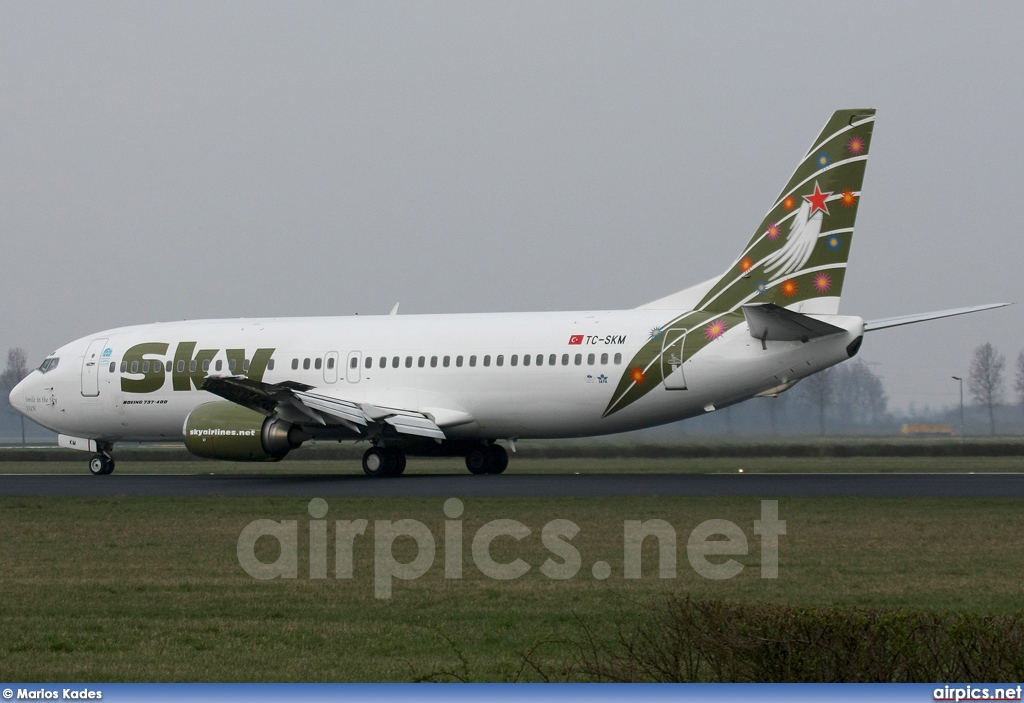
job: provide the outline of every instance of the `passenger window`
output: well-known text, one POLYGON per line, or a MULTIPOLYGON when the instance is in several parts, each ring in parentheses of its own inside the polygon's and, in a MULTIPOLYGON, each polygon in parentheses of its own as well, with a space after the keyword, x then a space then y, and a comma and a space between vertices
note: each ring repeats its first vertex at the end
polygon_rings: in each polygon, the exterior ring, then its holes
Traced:
MULTIPOLYGON (((304 358, 303 361, 303 369, 307 371, 310 367, 310 358, 304 358)), ((232 360, 232 367, 234 363, 232 360)))
POLYGON ((469 366, 471 367, 475 367, 477 359, 476 355, 471 355, 469 358, 469 366))
POLYGON ((608 364, 608 358, 609 358, 607 353, 602 353, 600 362, 603 366, 608 364))
POLYGON ((513 366, 517 366, 518 362, 518 355, 513 354, 510 358, 510 365, 513 366))
POLYGON ((394 368, 398 368, 400 364, 400 357, 396 356, 394 356, 392 360, 392 367, 394 368))
POLYGON ((436 356, 432 356, 430 360, 430 366, 434 369, 437 365, 438 357, 436 356))
POLYGON ((419 368, 423 368, 425 365, 425 357, 423 356, 419 356, 418 359, 417 364, 419 368))
MULTIPOLYGON (((237 363, 238 362, 234 359, 230 359, 229 362, 229 372, 234 373, 236 369, 237 363)), ((307 367, 308 369, 308 364, 307 367)))
POLYGON ((383 356, 379 358, 379 368, 383 368, 382 369, 387 367, 387 358, 383 356))
MULTIPOLYGON (((314 361, 314 368, 319 371, 322 367, 322 359, 318 357, 314 361)), ((355 361, 355 359, 352 360, 355 361)))
MULTIPOLYGON (((215 369, 218 373, 222 370, 223 366, 223 361, 218 359, 215 363, 215 369)), ((273 360, 270 363, 270 368, 272 369, 273 360)))
POLYGON ((127 363, 126 361, 122 361, 120 367, 120 371, 121 373, 125 373, 127 368, 127 363))
POLYGON ((208 372, 210 367, 210 360, 204 360, 202 366, 204 372, 208 372))
POLYGON ((569 363, 569 354, 563 354, 562 357, 562 362, 561 360, 562 365, 568 365, 569 363))
POLYGON ((550 354, 548 360, 548 364, 552 366, 556 365, 557 357, 558 356, 554 354, 550 354))
MULTIPOLYGON (((373 364, 372 356, 367 356, 364 363, 364 368, 368 369, 372 368, 373 364)), ((327 365, 328 369, 333 368, 333 358, 329 359, 327 365)))
POLYGON ((409 356, 408 355, 405 359, 405 366, 406 368, 410 368, 412 367, 413 357, 409 356))
POLYGON ((543 365, 544 361, 544 357, 542 354, 538 354, 536 358, 536 365, 539 366, 543 365))
POLYGON ((131 366, 131 373, 134 374, 138 373, 139 366, 139 362, 137 361, 132 361, 131 366))
POLYGON ((462 367, 463 363, 463 356, 459 354, 456 358, 456 366, 458 367, 462 367))
POLYGON ((298 369, 298 360, 297 358, 293 358, 292 362, 291 367, 294 371, 298 369))
POLYGON ((196 359, 192 359, 189 364, 189 368, 190 372, 195 372, 197 369, 197 361, 196 359))
POLYGON ((354 356, 350 359, 349 367, 350 365, 350 369, 356 369, 358 365, 358 357, 354 356))
POLYGON ((483 366, 488 367, 490 366, 491 362, 491 356, 486 354, 483 358, 483 366))
MULTIPOLYGON (((275 364, 275 360, 271 358, 268 362, 267 369, 272 371, 273 369, 274 371, 275 364)), ((218 367, 217 365, 218 371, 220 367, 218 361, 218 367)))
POLYGON ((614 364, 617 365, 621 364, 622 357, 621 353, 616 353, 614 356, 614 364))
MULTIPOLYGON (((114 372, 116 367, 116 363, 114 362, 110 362, 109 367, 109 372, 112 373, 114 372)), ((157 362, 158 364, 161 362, 157 362)))
POLYGON ((327 368, 330 370, 335 368, 336 362, 335 357, 331 357, 327 359, 327 368))
POLYGON ((446 368, 450 366, 450 356, 446 355, 447 356, 444 356, 442 361, 442 365, 446 368))
POLYGON ((529 366, 531 362, 531 356, 528 354, 523 356, 523 365, 525 366, 529 366))
POLYGON ((177 363, 177 369, 178 373, 184 373, 185 369, 185 361, 183 360, 178 360, 177 363))
POLYGON ((151 362, 148 360, 144 360, 143 363, 142 368, 142 372, 144 373, 148 373, 149 371, 151 366, 151 362))
POLYGON ((244 359, 243 362, 243 371, 247 373, 250 367, 250 360, 248 359, 244 359))
POLYGON ((496 366, 500 366, 499 367, 503 366, 504 362, 504 356, 502 355, 497 355, 496 358, 496 366))
POLYGON ((595 363, 595 354, 592 353, 588 355, 587 361, 588 365, 594 365, 595 363))
POLYGON ((574 364, 578 366, 582 364, 582 354, 576 354, 574 358, 574 364))

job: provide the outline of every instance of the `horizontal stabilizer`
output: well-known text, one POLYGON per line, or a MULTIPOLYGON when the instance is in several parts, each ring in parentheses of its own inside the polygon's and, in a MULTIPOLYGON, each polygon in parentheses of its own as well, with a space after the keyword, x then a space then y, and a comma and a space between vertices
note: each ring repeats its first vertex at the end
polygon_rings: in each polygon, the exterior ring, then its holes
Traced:
POLYGON ((744 305, 743 310, 751 336, 762 341, 799 341, 806 342, 814 338, 845 332, 844 329, 802 314, 797 313, 772 303, 744 305))
POLYGON ((1011 303, 994 303, 962 308, 894 317, 875 320, 865 322, 864 332, 872 331, 948 317, 966 314, 1003 307, 1011 303))

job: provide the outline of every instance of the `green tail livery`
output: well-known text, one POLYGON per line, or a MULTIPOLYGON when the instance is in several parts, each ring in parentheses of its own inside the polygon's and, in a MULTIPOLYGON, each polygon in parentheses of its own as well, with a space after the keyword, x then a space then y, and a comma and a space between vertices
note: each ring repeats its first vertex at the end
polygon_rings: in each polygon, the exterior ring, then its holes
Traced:
POLYGON ((651 339, 632 359, 604 413, 605 417, 629 405, 653 389, 684 360, 693 357, 732 327, 745 321, 741 306, 752 303, 772 303, 802 314, 837 314, 870 145, 875 113, 873 109, 839 110, 831 117, 736 260, 712 285, 690 311, 677 316, 651 331, 651 339), (665 345, 665 337, 686 337, 680 344, 665 345))

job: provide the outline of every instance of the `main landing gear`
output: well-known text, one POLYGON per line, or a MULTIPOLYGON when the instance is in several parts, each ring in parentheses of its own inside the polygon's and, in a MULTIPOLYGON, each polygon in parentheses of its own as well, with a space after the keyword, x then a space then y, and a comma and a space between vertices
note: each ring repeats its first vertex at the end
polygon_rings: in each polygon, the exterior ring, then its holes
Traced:
POLYGON ((364 472, 371 477, 388 477, 399 476, 404 472, 406 465, 406 456, 401 450, 378 447, 374 447, 365 451, 362 461, 364 472))
MULTIPOLYGON (((495 444, 472 443, 468 442, 446 443, 444 447, 435 447, 434 445, 406 447, 415 456, 464 456, 467 469, 474 474, 502 474, 510 463, 508 453, 502 446, 495 444)), ((369 448, 363 455, 362 464, 365 474, 370 477, 393 477, 402 475, 406 467, 406 453, 402 448, 377 446, 369 448)))
POLYGON ((507 452, 501 445, 493 444, 471 449, 465 457, 465 462, 468 469, 472 474, 500 474, 504 472, 510 460, 507 452))
POLYGON ((115 470, 115 461, 107 452, 102 452, 94 455, 90 458, 89 465, 90 473, 94 475, 109 475, 115 470))

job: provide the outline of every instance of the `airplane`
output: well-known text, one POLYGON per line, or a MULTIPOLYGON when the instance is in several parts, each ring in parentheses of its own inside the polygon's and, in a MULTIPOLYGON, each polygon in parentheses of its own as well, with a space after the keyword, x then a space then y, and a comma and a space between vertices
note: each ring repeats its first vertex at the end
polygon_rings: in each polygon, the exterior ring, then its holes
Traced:
POLYGON ((645 428, 705 414, 757 396, 777 396, 804 378, 857 355, 867 332, 1000 307, 999 303, 870 321, 838 312, 875 118, 874 109, 847 109, 834 112, 739 255, 721 275, 633 309, 612 311, 404 315, 369 316, 203 320, 140 325, 100 331, 59 347, 9 393, 12 406, 37 423, 58 433, 59 446, 90 452, 90 473, 104 476, 114 471, 113 445, 118 442, 179 442, 199 457, 232 461, 277 461, 309 440, 369 442, 361 466, 372 478, 402 475, 408 456, 460 456, 473 474, 501 474, 510 461, 501 439, 514 451, 517 439, 597 436, 645 428))

